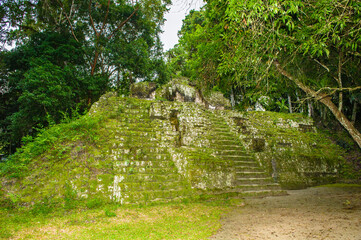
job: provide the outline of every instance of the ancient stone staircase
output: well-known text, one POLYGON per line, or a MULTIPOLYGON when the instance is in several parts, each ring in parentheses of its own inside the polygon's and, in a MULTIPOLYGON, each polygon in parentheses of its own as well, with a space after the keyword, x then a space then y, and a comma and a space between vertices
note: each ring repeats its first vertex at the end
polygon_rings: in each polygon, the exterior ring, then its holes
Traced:
POLYGON ((240 193, 243 196, 264 196, 285 194, 286 192, 281 189, 280 185, 274 182, 273 178, 264 171, 256 161, 254 157, 246 153, 245 149, 237 138, 234 133, 232 133, 228 125, 222 117, 216 115, 215 112, 208 111, 208 119, 212 122, 213 128, 212 134, 213 136, 211 147, 216 148, 216 156, 221 159, 232 161, 235 174, 234 187, 225 191, 240 193))
MULTIPOLYGON (((146 101, 137 101, 136 104, 128 103, 127 106, 118 111, 115 127, 117 129, 114 137, 116 140, 113 145, 113 154, 116 159, 113 167, 119 176, 122 176, 122 181, 114 182, 113 197, 124 204, 146 204, 152 202, 166 202, 172 200, 185 198, 190 195, 190 185, 178 172, 167 149, 161 145, 159 140, 162 136, 159 135, 160 123, 149 118, 149 107, 150 103, 146 101)), ((162 139, 163 142, 172 140, 162 139)))
MULTIPOLYGON (((185 103, 196 110, 197 116, 192 116, 187 113, 190 117, 183 121, 190 121, 194 120, 192 132, 195 142, 189 145, 183 145, 178 142, 181 135, 181 129, 174 128, 169 118, 164 117, 157 119, 151 117, 149 109, 154 102, 143 100, 128 101, 117 113, 113 126, 116 130, 113 137, 114 141, 111 151, 114 159, 113 168, 120 181, 114 181, 113 192, 113 200, 128 204, 137 203, 164 202, 191 197, 198 194, 199 178, 207 178, 208 172, 215 171, 233 174, 232 182, 226 188, 217 186, 212 182, 203 188, 210 195, 230 194, 235 197, 279 195, 284 193, 278 184, 274 183, 272 178, 265 173, 251 155, 247 154, 235 134, 231 132, 225 120, 214 112, 200 107, 192 103, 185 103), (181 173, 172 156, 172 149, 182 153, 189 163, 189 172, 181 173), (202 176, 192 176, 193 167, 204 172, 202 176), (198 121, 203 118, 203 123, 198 121)), ((168 103, 169 107, 178 109, 180 103, 168 103)))

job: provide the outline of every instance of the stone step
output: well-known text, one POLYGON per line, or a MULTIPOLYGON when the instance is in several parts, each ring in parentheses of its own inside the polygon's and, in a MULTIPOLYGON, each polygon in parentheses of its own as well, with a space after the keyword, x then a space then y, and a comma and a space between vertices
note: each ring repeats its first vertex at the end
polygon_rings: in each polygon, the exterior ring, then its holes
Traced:
POLYGON ((241 167, 259 167, 259 164, 257 162, 253 161, 234 161, 235 165, 235 169, 238 170, 242 170, 243 168, 241 167))
POLYGON ((147 182, 168 182, 179 181, 183 181, 183 177, 178 174, 174 173, 167 172, 166 174, 161 174, 157 173, 147 174, 140 173, 136 174, 128 173, 130 174, 124 174, 125 179, 121 182, 136 182, 140 183, 147 182))
POLYGON ((126 192, 128 193, 135 192, 146 191, 153 190, 151 191, 161 190, 165 190, 163 191, 170 190, 182 190, 184 187, 185 183, 180 181, 176 182, 151 182, 135 183, 137 182, 120 183, 116 186, 119 187, 122 192, 126 192))
POLYGON ((152 152, 148 152, 148 150, 146 149, 138 149, 138 151, 129 151, 131 150, 126 151, 126 149, 122 149, 119 151, 117 150, 112 152, 118 154, 118 159, 114 164, 119 162, 120 163, 131 160, 135 162, 140 162, 138 163, 134 163, 139 165, 144 164, 144 166, 149 163, 147 162, 154 161, 169 161, 170 158, 171 160, 171 156, 165 151, 161 153, 152 152))
POLYGON ((216 154, 223 155, 221 154, 228 155, 237 155, 239 156, 252 158, 252 156, 248 154, 245 150, 241 149, 236 149, 238 150, 216 150, 216 154))
MULTIPOLYGON (((134 139, 133 140, 130 136, 129 139, 121 140, 116 143, 115 142, 115 146, 113 145, 114 149, 116 145, 118 147, 116 148, 131 149, 143 149, 147 150, 151 147, 155 147, 159 144, 158 143, 156 140, 152 140, 155 138, 141 139, 137 138, 139 137, 134 137, 134 139)), ((155 151, 151 151, 149 152, 153 152, 155 151)))
POLYGON ((157 147, 156 148, 154 144, 151 144, 151 147, 146 147, 145 149, 144 145, 141 144, 136 146, 132 145, 131 147, 131 151, 130 152, 130 147, 128 146, 121 145, 122 143, 118 144, 115 144, 113 147, 112 151, 116 150, 120 152, 118 153, 122 153, 127 154, 127 153, 136 151, 140 150, 144 152, 144 154, 168 154, 168 152, 166 148, 157 147))
POLYGON ((236 174, 241 174, 245 172, 260 172, 263 170, 258 166, 240 166, 238 165, 236 169, 236 174))
POLYGON ((220 160, 216 158, 214 158, 212 159, 206 156, 204 157, 196 157, 188 156, 187 158, 195 164, 199 166, 214 168, 222 167, 228 167, 231 169, 233 169, 232 163, 228 161, 220 160))
POLYGON ((230 130, 229 127, 215 127, 213 128, 212 126, 211 131, 215 133, 221 133, 219 132, 223 133, 227 133, 231 131, 230 130))
POLYGON ((123 137, 127 137, 127 139, 134 137, 136 140, 138 136, 139 137, 157 138, 157 133, 153 131, 135 131, 125 130, 121 132, 120 131, 116 133, 119 138, 123 137))
POLYGON ((126 123, 130 124, 131 123, 135 124, 142 123, 151 123, 154 121, 149 118, 140 118, 142 119, 136 118, 130 118, 126 116, 121 116, 117 118, 117 121, 121 123, 126 123))
POLYGON ((224 123, 218 123, 212 122, 211 127, 211 129, 218 129, 222 130, 229 131, 230 127, 228 126, 229 125, 223 122, 224 123))
POLYGON ((211 120, 211 126, 214 127, 219 128, 217 127, 222 128, 229 128, 228 124, 227 124, 223 121, 215 121, 211 120))
POLYGON ((222 118, 217 116, 213 113, 209 113, 208 115, 209 119, 216 121, 226 121, 222 118))
POLYGON ((150 120, 151 122, 151 119, 148 114, 144 113, 145 114, 140 113, 136 114, 130 113, 121 113, 120 115, 119 113, 116 119, 119 121, 127 121, 132 120, 142 122, 140 121, 145 121, 150 120))
POLYGON ((212 139, 211 142, 212 143, 219 145, 240 145, 240 144, 237 140, 231 139, 212 139))
POLYGON ((176 171, 177 170, 173 167, 142 167, 131 166, 127 167, 120 167, 116 169, 118 173, 123 174, 129 174, 127 175, 136 174, 154 174, 165 175, 173 172, 174 174, 176 171))
POLYGON ((119 168, 119 169, 135 167, 138 168, 147 168, 145 169, 154 168, 171 168, 175 167, 175 165, 173 161, 171 161, 169 157, 165 160, 148 160, 144 161, 140 160, 128 160, 118 161, 114 163, 114 168, 119 168))
MULTIPOLYGON (((250 159, 253 159, 249 157, 251 156, 237 155, 229 155, 221 154, 217 154, 217 157, 222 158, 220 159, 231 160, 235 162, 235 163, 240 162, 245 162, 250 159)), ((252 162, 254 162, 253 160, 252 162)))
POLYGON ((146 137, 151 136, 153 137, 156 136, 158 140, 159 139, 162 137, 173 137, 178 136, 179 138, 179 132, 174 131, 164 132, 158 131, 154 129, 150 128, 149 127, 149 131, 144 131, 144 132, 136 130, 137 129, 117 129, 116 131, 116 135, 114 136, 123 136, 121 137, 133 136, 146 137))
POLYGON ((216 191, 210 194, 207 194, 208 198, 212 198, 212 196, 222 196, 223 194, 223 198, 227 197, 228 198, 246 198, 261 197, 274 196, 287 195, 287 192, 283 190, 279 189, 274 190, 268 189, 262 190, 247 190, 236 188, 231 188, 233 189, 229 189, 220 191, 216 191))
POLYGON ((155 128, 152 126, 139 126, 137 127, 133 126, 118 126, 117 133, 123 134, 130 133, 132 134, 133 132, 134 134, 140 132, 144 132, 148 133, 150 132, 154 132, 155 128))
POLYGON ((118 112, 119 119, 120 118, 130 118, 134 119, 137 118, 137 119, 141 118, 150 119, 149 112, 147 111, 141 111, 135 110, 137 111, 132 111, 128 112, 127 110, 125 111, 118 112))
POLYGON ((220 134, 216 135, 208 135, 207 138, 212 141, 215 140, 224 140, 237 141, 237 139, 232 135, 223 135, 220 134))
POLYGON ((120 110, 121 113, 134 114, 149 114, 149 109, 145 108, 124 108, 120 110))
POLYGON ((265 172, 261 171, 239 171, 237 172, 236 173, 236 179, 237 181, 240 177, 241 179, 244 178, 265 178, 270 177, 265 172))
POLYGON ((154 128, 154 126, 153 122, 148 121, 132 122, 119 121, 117 125, 117 127, 119 127, 124 128, 124 127, 136 129, 140 127, 143 128, 154 128))
POLYGON ((138 126, 140 127, 132 127, 134 128, 126 127, 121 127, 115 131, 118 133, 127 133, 129 132, 134 133, 132 132, 136 133, 143 132, 149 133, 147 132, 155 132, 153 127, 151 126, 146 127, 142 127, 138 126))
POLYGON ((140 166, 152 166, 152 162, 167 161, 171 161, 171 159, 170 155, 163 153, 158 154, 152 153, 142 153, 138 154, 130 153, 119 155, 116 161, 115 160, 114 165, 124 166, 128 166, 129 164, 140 166), (124 164, 128 164, 128 165, 124 165, 124 164))
POLYGON ((217 151, 224 150, 242 150, 242 147, 239 145, 214 145, 212 146, 211 144, 211 147, 217 151))
POLYGON ((117 140, 113 141, 118 144, 120 147, 123 146, 127 145, 132 144, 136 146, 143 145, 144 143, 144 146, 153 145, 157 146, 160 142, 165 143, 169 143, 171 144, 175 142, 179 137, 180 136, 174 135, 160 135, 156 133, 152 133, 148 135, 131 134, 123 133, 125 134, 120 134, 114 137, 117 140))
POLYGON ((220 120, 213 120, 215 119, 208 118, 208 119, 211 123, 213 126, 217 127, 217 126, 221 127, 225 127, 229 128, 229 125, 223 120, 224 121, 220 120))
POLYGON ((204 170, 217 171, 215 170, 230 172, 232 171, 232 167, 231 165, 224 162, 214 162, 210 163, 200 162, 196 162, 197 166, 204 170))
POLYGON ((235 183, 236 185, 251 184, 267 184, 274 183, 272 178, 268 177, 269 178, 263 178, 259 177, 261 178, 237 178, 236 182, 235 183))
POLYGON ((210 131, 209 136, 220 136, 218 135, 228 136, 235 137, 235 135, 231 132, 228 130, 224 130, 226 131, 220 131, 216 132, 214 131, 210 131))

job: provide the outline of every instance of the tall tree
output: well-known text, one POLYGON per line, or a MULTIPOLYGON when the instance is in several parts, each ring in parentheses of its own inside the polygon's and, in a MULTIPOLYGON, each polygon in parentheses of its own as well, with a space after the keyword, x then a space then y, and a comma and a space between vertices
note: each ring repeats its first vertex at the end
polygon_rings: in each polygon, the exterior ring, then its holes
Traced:
POLYGON ((310 114, 313 108, 310 99, 321 103, 328 108, 333 115, 347 130, 361 148, 361 135, 348 118, 355 122, 361 87, 360 76, 359 72, 361 59, 361 5, 360 1, 350 0, 323 0, 319 1, 309 0, 304 1, 278 0, 209 0, 201 13, 204 17, 203 24, 194 31, 194 13, 185 20, 179 48, 190 55, 178 52, 178 56, 186 56, 182 60, 188 72, 195 71, 197 76, 210 87, 217 86, 224 86, 228 89, 236 90, 236 95, 240 95, 240 100, 253 102, 263 95, 270 96, 278 101, 279 110, 287 108, 285 102, 301 98, 301 93, 294 90, 299 87, 303 92, 303 97, 307 99, 310 114))
POLYGON ((0 23, 2 27, 1 38, 3 43, 15 40, 21 42, 34 32, 42 31, 45 29, 58 32, 69 32, 77 42, 81 43, 85 52, 90 75, 101 74, 110 77, 113 70, 120 65, 116 66, 110 61, 114 60, 114 45, 127 44, 131 44, 135 41, 142 39, 145 44, 137 45, 144 51, 148 51, 143 61, 148 57, 156 62, 160 60, 158 53, 154 53, 155 50, 162 52, 157 46, 158 36, 161 30, 160 28, 164 21, 164 15, 171 0, 161 0, 157 1, 145 0, 134 1, 112 0, 84 0, 80 1, 68 0, 46 0, 42 1, 36 0, 19 0, 15 1, 11 0, 4 0, 0 7, 0 23), (31 34, 27 31, 31 28, 31 34))
POLYGON ((254 0, 242 1, 230 0, 226 11, 229 30, 226 40, 232 43, 234 51, 223 56, 223 64, 231 66, 240 63, 243 77, 247 75, 251 69, 256 77, 262 77, 265 73, 268 77, 274 70, 295 84, 309 96, 322 103, 332 112, 335 117, 350 134, 361 148, 361 134, 351 123, 342 111, 344 102, 342 94, 346 91, 360 91, 359 73, 352 69, 360 63, 361 51, 361 5, 360 1, 344 0, 301 1, 273 0, 254 0), (318 88, 320 79, 324 79, 324 86, 318 88), (337 99, 337 106, 332 98, 337 99))
POLYGON ((2 47, 1 58, 0 84, 1 96, 0 111, 6 113, 0 119, 1 125, 0 130, 1 145, 19 146, 21 137, 35 132, 34 127, 45 126, 51 121, 58 123, 65 113, 76 107, 86 108, 108 89, 116 87, 119 82, 127 86, 135 80, 166 81, 168 76, 162 57, 162 49, 159 39, 160 27, 164 20, 163 16, 171 0, 161 0, 157 1, 145 0, 133 1, 113 0, 4 0, 0 2, 0 40, 3 46, 16 42, 16 48, 8 52, 2 47))
POLYGON ((0 138, 3 143, 13 150, 18 146, 22 137, 28 134, 37 132, 32 128, 38 128, 42 126, 46 126, 50 122, 58 123, 63 118, 63 114, 70 114, 70 110, 78 108, 81 111, 87 108, 87 100, 89 88, 93 90, 94 97, 97 97, 105 91, 108 82, 103 79, 90 79, 83 67, 84 59, 84 54, 79 44, 73 40, 71 36, 52 32, 46 32, 33 35, 27 43, 17 47, 11 51, 2 53, 2 60, 4 64, 4 71, 1 72, 0 78, 2 79, 1 85, 7 88, 0 94, 4 100, 0 105, 4 110, 0 120, 1 122, 1 129, 0 138))

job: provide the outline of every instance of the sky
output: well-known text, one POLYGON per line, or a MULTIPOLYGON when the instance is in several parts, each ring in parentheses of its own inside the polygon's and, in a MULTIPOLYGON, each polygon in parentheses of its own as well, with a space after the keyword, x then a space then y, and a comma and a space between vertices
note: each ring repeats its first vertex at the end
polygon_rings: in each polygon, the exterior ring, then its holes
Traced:
POLYGON ((164 32, 160 36, 162 42, 164 46, 164 51, 168 50, 178 43, 178 38, 177 34, 180 29, 182 25, 182 21, 189 12, 189 11, 193 9, 198 10, 205 4, 202 0, 173 0, 173 4, 170 8, 170 10, 165 16, 166 21, 162 29, 164 32))

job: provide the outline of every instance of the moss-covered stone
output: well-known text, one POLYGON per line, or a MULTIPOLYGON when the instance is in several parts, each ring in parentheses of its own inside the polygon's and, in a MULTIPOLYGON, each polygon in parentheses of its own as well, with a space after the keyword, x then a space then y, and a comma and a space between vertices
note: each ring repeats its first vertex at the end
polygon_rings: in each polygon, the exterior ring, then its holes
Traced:
POLYGON ((144 98, 150 98, 154 99, 155 96, 156 84, 152 82, 138 82, 140 83, 135 83, 131 85, 130 92, 131 97, 144 98))
POLYGON ((156 90, 155 98, 158 99, 164 99, 170 101, 190 102, 194 102, 195 101, 197 92, 196 88, 189 85, 189 80, 185 78, 176 78, 160 88, 156 90))
POLYGON ((317 133, 316 128, 314 127, 312 119, 299 114, 291 114, 268 112, 254 112, 242 113, 230 112, 224 111, 223 115, 232 128, 249 152, 253 152, 256 159, 281 186, 287 189, 291 189, 302 188, 336 180, 341 166, 345 160, 342 157, 343 150, 331 142, 326 136, 321 133, 317 133))
POLYGON ((230 101, 224 97, 222 93, 213 91, 206 93, 208 94, 203 94, 200 90, 193 86, 190 86, 188 78, 176 78, 171 81, 167 84, 156 90, 155 98, 163 100, 183 102, 195 102, 195 103, 210 109, 215 109, 219 110, 230 109, 231 107, 230 101))
POLYGON ((231 109, 231 105, 229 100, 223 96, 224 95, 220 92, 219 92, 212 91, 207 94, 204 94, 204 98, 207 104, 208 104, 208 108, 212 109, 223 110, 227 109, 231 109))
MULTIPOLYGON (((342 159, 339 154, 341 150, 336 147, 321 134, 316 132, 311 120, 300 115, 287 115, 264 112, 250 113, 241 113, 230 111, 213 111, 192 102, 162 101, 117 97, 115 93, 108 93, 92 106, 88 115, 71 123, 55 126, 47 131, 33 143, 33 146, 44 146, 40 149, 26 146, 15 156, 27 170, 20 178, 9 180, 10 173, 1 179, 3 187, 0 198, 16 193, 19 204, 29 205, 40 203, 46 199, 65 205, 73 201, 88 201, 92 199, 123 204, 145 204, 153 202, 167 202, 189 197, 193 198, 200 194, 217 194, 230 193, 250 195, 258 195, 279 193, 278 184, 274 185, 274 180, 287 188, 297 188, 332 181, 337 174, 342 159), (37 149, 36 155, 32 149, 37 149)), ((183 93, 193 97, 192 91, 184 87, 183 93)), ((180 80, 177 85, 186 84, 180 80)))

